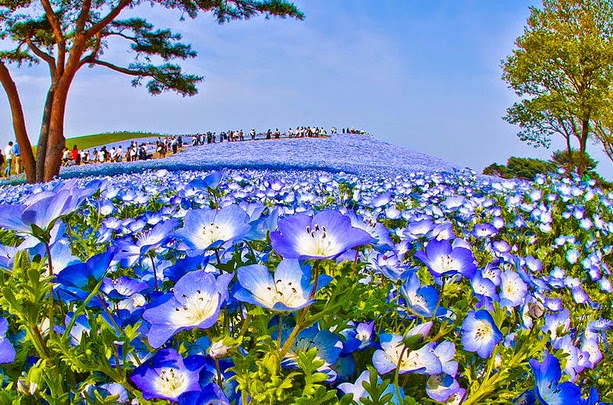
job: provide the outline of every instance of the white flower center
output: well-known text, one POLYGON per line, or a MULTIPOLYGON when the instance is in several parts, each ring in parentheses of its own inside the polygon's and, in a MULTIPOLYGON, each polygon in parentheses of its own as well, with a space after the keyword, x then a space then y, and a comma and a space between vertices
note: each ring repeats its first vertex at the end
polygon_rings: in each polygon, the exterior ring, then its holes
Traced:
POLYGON ((258 291, 256 295, 259 301, 266 305, 267 307, 272 308, 277 303, 281 303, 291 308, 295 308, 301 306, 308 301, 308 297, 305 297, 304 292, 300 286, 295 285, 293 281, 280 280, 276 280, 274 285, 267 286, 265 290, 258 291))
POLYGON ((484 321, 477 321, 477 325, 474 331, 474 336, 475 340, 480 341, 480 340, 487 341, 491 340, 493 336, 494 332, 492 326, 488 322, 484 321))
POLYGON ((177 306, 172 314, 171 318, 175 326, 180 327, 198 325, 213 315, 217 309, 219 301, 219 294, 217 293, 211 296, 203 293, 201 290, 197 290, 195 294, 189 297, 183 295, 184 300, 187 302, 182 306, 177 306))
POLYGON ((313 227, 307 226, 304 233, 300 237, 297 244, 297 250, 301 253, 312 256, 332 256, 340 253, 339 246, 335 238, 329 235, 325 226, 316 225, 313 227))
POLYGON ((438 259, 436 268, 437 266, 438 273, 445 273, 453 269, 456 261, 449 255, 443 255, 438 258, 438 259))
POLYGON ((158 377, 154 382, 154 386, 157 392, 169 398, 175 398, 185 392, 188 387, 188 379, 186 375, 177 369, 171 368, 162 368, 158 377))
POLYGON ((203 226, 201 232, 199 239, 200 243, 200 248, 204 249, 218 241, 226 241, 232 238, 234 230, 226 224, 222 224, 226 226, 222 226, 213 222, 212 222, 203 226))

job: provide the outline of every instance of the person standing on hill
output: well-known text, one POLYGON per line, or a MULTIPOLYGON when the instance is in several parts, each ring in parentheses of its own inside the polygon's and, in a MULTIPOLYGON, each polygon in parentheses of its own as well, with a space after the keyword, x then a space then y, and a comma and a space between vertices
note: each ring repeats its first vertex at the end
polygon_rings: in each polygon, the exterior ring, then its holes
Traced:
POLYGON ((5 162, 5 158, 3 152, 2 154, 2 150, 0 147, 0 171, 2 170, 5 162))
POLYGON ((80 154, 77 146, 76 143, 73 147, 72 152, 71 150, 72 159, 75 165, 80 165, 81 160, 80 158, 80 154))
POLYGON ((6 163, 6 167, 4 172, 4 176, 7 177, 11 175, 12 164, 13 160, 13 142, 9 141, 8 145, 5 147, 4 151, 6 163))
POLYGON ((21 173, 21 155, 19 145, 16 141, 13 146, 13 158, 14 174, 18 175, 19 174, 21 173))

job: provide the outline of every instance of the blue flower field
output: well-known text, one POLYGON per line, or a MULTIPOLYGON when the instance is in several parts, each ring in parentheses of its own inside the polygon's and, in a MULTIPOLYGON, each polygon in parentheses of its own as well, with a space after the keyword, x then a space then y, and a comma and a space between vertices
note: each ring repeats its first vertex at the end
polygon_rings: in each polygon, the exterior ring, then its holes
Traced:
POLYGON ((337 135, 330 137, 214 144, 190 148, 169 158, 152 161, 101 164, 64 168, 61 179, 45 184, 0 187, 0 364, 3 381, 0 403, 42 404, 484 404, 593 404, 613 402, 611 271, 613 252, 613 195, 577 178, 540 177, 532 183, 486 177, 414 151, 357 135, 337 135))

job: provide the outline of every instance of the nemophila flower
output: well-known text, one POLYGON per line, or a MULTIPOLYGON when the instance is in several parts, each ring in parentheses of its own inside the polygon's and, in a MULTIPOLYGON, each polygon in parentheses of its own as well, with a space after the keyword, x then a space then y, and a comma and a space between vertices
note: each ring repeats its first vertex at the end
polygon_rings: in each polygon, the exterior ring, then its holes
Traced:
POLYGON ((351 221, 352 226, 363 230, 369 233, 372 238, 376 248, 383 249, 392 248, 394 244, 390 236, 389 230, 385 226, 383 223, 377 221, 373 218, 362 217, 357 215, 354 211, 348 211, 347 214, 351 221))
POLYGON ((455 378, 446 374, 436 374, 429 377, 426 383, 426 392, 429 397, 438 402, 445 402, 452 395, 458 392, 461 387, 455 378))
MULTIPOLYGON (((343 383, 338 385, 338 389, 345 394, 353 394, 353 401, 359 404, 363 403, 362 399, 370 399, 371 397, 364 387, 364 383, 368 383, 370 380, 370 372, 365 369, 355 381, 354 383, 343 383)), ((388 394, 392 394, 392 396, 388 402, 392 404, 402 404, 402 398, 398 398, 397 391, 393 385, 388 385, 388 386, 381 395, 384 396, 388 394)), ((384 381, 377 375, 377 383, 380 384, 384 381)), ((404 391, 401 387, 399 390, 402 396, 404 395, 404 391)))
POLYGON ((430 240, 424 251, 420 251, 416 252, 415 257, 421 261, 426 265, 433 275, 439 277, 445 275, 461 274, 471 279, 477 269, 474 263, 474 257, 472 253, 469 249, 462 247, 453 247, 449 241, 445 240, 430 240))
POLYGON ((16 352, 11 342, 6 336, 8 329, 9 324, 7 318, 0 318, 0 364, 4 364, 11 363, 15 360, 16 352))
POLYGON ((233 276, 232 274, 223 274, 216 278, 211 274, 200 271, 193 271, 182 277, 175 285, 172 293, 165 294, 154 301, 148 309, 144 311, 143 316, 151 325, 147 338, 152 347, 157 348, 161 346, 176 333, 182 330, 197 328, 206 329, 212 326, 217 320, 221 306, 228 299, 228 286, 233 276))
MULTIPOLYGON (((280 262, 273 275, 265 265, 253 265, 241 267, 237 271, 238 282, 242 288, 235 293, 234 297, 238 300, 278 311, 291 311, 303 308, 311 304, 314 300, 312 294, 314 286, 312 282, 311 269, 308 265, 301 266, 297 260, 285 259, 280 262)), ((331 281, 331 277, 324 275, 319 275, 316 289, 320 289, 331 281)))
MULTIPOLYGON (((380 374, 385 374, 396 369, 400 365, 398 373, 403 374, 408 373, 429 374, 438 374, 442 372, 442 363, 438 357, 434 352, 434 343, 427 344, 418 349, 407 348, 404 343, 403 335, 395 334, 381 334, 380 339, 381 349, 376 351, 373 355, 372 361, 374 366, 380 374)), ((417 325, 406 333, 406 338, 415 337, 423 337, 427 336, 432 326, 432 321, 417 325)))
POLYGON ((341 355, 346 356, 358 350, 363 350, 373 345, 375 332, 374 327, 374 321, 357 323, 357 327, 353 321, 349 322, 350 327, 342 330, 340 334, 344 337, 343 347, 341 355))
POLYGON ((544 333, 549 333, 552 341, 554 341, 561 336, 565 334, 569 331, 571 323, 571 315, 569 309, 565 309, 557 313, 549 314, 545 315, 545 323, 542 329, 544 333))
POLYGON ((299 214, 280 220, 278 225, 279 230, 270 234, 271 242, 273 249, 284 258, 301 260, 310 259, 324 259, 335 258, 348 250, 371 242, 373 240, 368 233, 352 226, 350 218, 337 211, 329 210, 324 210, 312 217, 303 214, 299 214))
POLYGON ((78 299, 85 299, 93 289, 98 282, 103 278, 110 268, 114 253, 114 249, 110 249, 105 252, 91 257, 84 263, 77 263, 69 266, 60 271, 55 280, 59 285, 57 292, 65 299, 71 300, 78 299))
POLYGON ((436 346, 434 350, 434 354, 438 357, 441 362, 442 366, 442 373, 444 373, 452 376, 456 376, 458 368, 458 362, 454 360, 456 350, 455 346, 452 342, 445 340, 436 346))
POLYGON ((486 223, 482 224, 476 224, 473 229, 471 233, 473 236, 480 239, 487 238, 491 237, 497 234, 498 231, 493 225, 486 223))
POLYGON ((382 274, 389 279, 395 282, 404 278, 407 273, 407 265, 403 264, 397 253, 393 251, 382 252, 374 251, 369 255, 369 262, 373 265, 374 269, 382 274))
POLYGON ((101 290, 104 293, 111 299, 116 300, 121 300, 132 297, 133 295, 146 289, 148 285, 144 282, 125 276, 121 276, 115 279, 107 278, 103 279, 101 290))
POLYGON ((593 368, 594 364, 590 362, 590 358, 589 353, 582 350, 575 346, 573 339, 570 335, 567 335, 553 342, 553 348, 564 353, 564 372, 570 377, 570 381, 575 381, 579 373, 581 373, 586 368, 593 368))
POLYGON ((130 379, 141 391, 145 399, 163 399, 174 402, 178 401, 182 395, 192 392, 200 392, 199 376, 200 370, 205 366, 205 360, 203 356, 190 356, 184 359, 175 349, 163 349, 158 352, 150 359, 135 369, 130 379))
MULTIPOLYGON (((400 290, 401 293, 406 302, 406 305, 409 311, 416 315, 428 318, 432 316, 439 303, 439 299, 440 295, 437 289, 431 285, 422 286, 418 276, 414 271, 402 286, 400 290)), ((446 309, 438 307, 437 315, 444 313, 446 309)))
POLYGON ((500 296, 500 302, 502 306, 513 308, 522 304, 527 293, 528 287, 517 273, 513 271, 505 271, 501 273, 500 296))
POLYGON ((501 341, 503 336, 489 312, 485 310, 479 310, 477 311, 470 311, 467 315, 462 324, 462 335, 461 339, 464 349, 469 352, 476 352, 482 358, 488 358, 492 353, 496 345, 501 341))
POLYGON ((48 233, 59 218, 75 210, 87 196, 94 192, 95 183, 90 189, 69 189, 68 187, 57 191, 44 192, 37 195, 33 195, 27 199, 24 205, 19 204, 15 205, 2 206, 0 210, 0 227, 13 230, 19 233, 24 233, 31 234, 42 240, 48 238, 48 233))
POLYGON ((317 348, 316 360, 323 360, 324 364, 317 369, 319 371, 328 375, 328 382, 335 381, 337 373, 331 367, 338 359, 342 349, 342 342, 338 336, 326 330, 320 330, 317 324, 300 332, 291 346, 286 356, 281 363, 282 366, 289 368, 296 368, 297 364, 298 352, 306 353, 313 348, 317 348))
POLYGON ((230 405, 231 403, 217 383, 210 383, 203 387, 201 392, 187 392, 179 397, 179 405, 192 405, 196 404, 209 405, 230 405))
POLYGON ((199 209, 187 211, 184 221, 184 226, 176 232, 176 235, 181 238, 187 247, 189 252, 197 254, 206 250, 220 247, 227 242, 234 242, 243 238, 250 231, 251 227, 248 222, 248 216, 238 205, 229 205, 218 211, 210 209, 199 209))
POLYGON ((559 383, 561 376, 561 370, 559 360, 551 354, 547 354, 541 364, 535 359, 530 360, 529 363, 535 378, 535 386, 534 391, 539 400, 545 404, 552 405, 556 404, 563 405, 567 405, 582 404, 583 400, 581 396, 581 391, 579 387, 570 382, 559 383))
POLYGON ((122 267, 131 267, 142 257, 149 252, 154 250, 165 243, 171 236, 173 231, 180 223, 178 219, 174 218, 167 221, 158 223, 151 230, 137 234, 135 241, 130 237, 124 238, 117 243, 118 251, 115 259, 120 261, 122 267))

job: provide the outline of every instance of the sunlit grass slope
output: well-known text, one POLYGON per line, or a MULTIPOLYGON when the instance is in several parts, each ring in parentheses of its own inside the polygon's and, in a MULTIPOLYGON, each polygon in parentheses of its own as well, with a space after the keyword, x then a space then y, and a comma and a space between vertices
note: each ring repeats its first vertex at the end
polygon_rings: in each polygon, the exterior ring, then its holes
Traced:
POLYGON ((66 142, 67 147, 71 149, 75 144, 79 150, 91 148, 111 143, 133 139, 146 138, 163 136, 167 135, 157 133, 145 132, 129 132, 111 132, 89 135, 67 139, 66 142))

